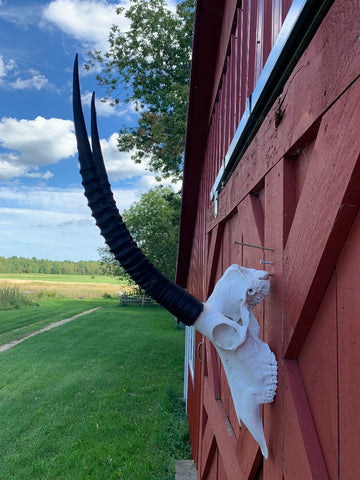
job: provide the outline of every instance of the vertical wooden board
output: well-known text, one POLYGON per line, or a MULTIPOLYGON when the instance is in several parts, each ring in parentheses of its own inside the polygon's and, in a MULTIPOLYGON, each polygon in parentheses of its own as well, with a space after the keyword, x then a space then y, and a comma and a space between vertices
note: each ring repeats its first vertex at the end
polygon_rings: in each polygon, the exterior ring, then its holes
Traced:
POLYGON ((251 95, 254 89, 255 83, 255 50, 256 46, 257 26, 257 0, 249 0, 249 12, 248 23, 249 45, 248 65, 247 84, 247 98, 251 95))
POLYGON ((338 351, 339 363, 339 427, 340 449, 340 479, 354 479, 358 477, 359 473, 360 404, 360 323, 359 319, 360 305, 359 287, 360 283, 360 214, 358 214, 337 265, 338 291, 338 321, 339 343, 338 351))
POLYGON ((227 378, 220 359, 218 366, 220 373, 220 383, 221 399, 226 413, 228 417, 230 423, 234 431, 236 437, 238 437, 240 433, 240 426, 238 422, 236 413, 234 405, 227 378))
POLYGON ((196 389, 191 377, 191 373, 189 371, 188 382, 187 412, 189 421, 189 426, 190 438, 193 456, 196 463, 198 459, 199 437, 199 420, 200 414, 199 405, 199 401, 198 397, 200 393, 200 391, 196 389))
MULTIPOLYGON (((195 354, 194 376, 193 380, 190 372, 189 372, 188 395, 188 400, 187 404, 188 410, 189 426, 192 450, 195 463, 198 464, 200 457, 200 433, 202 430, 202 393, 203 371, 204 367, 195 354)), ((202 340, 202 335, 197 331, 195 331, 195 349, 202 340)))
POLYGON ((271 39, 272 45, 275 43, 283 21, 282 16, 282 0, 272 0, 272 10, 271 39))
MULTIPOLYGON (((264 216, 260 199, 260 191, 257 197, 252 194, 248 194, 243 201, 239 204, 237 208, 239 220, 242 230, 242 241, 248 245, 242 246, 242 266, 258 269, 266 269, 261 266, 260 261, 264 259, 264 250, 256 247, 263 247, 264 235, 264 216)), ((261 330, 261 335, 263 335, 263 325, 264 307, 262 303, 254 308, 254 314, 258 320, 261 330)))
POLYGON ((215 285, 216 281, 219 277, 217 277, 218 261, 221 254, 221 246, 223 235, 223 228, 222 224, 220 224, 215 226, 211 233, 211 237, 209 243, 209 247, 206 266, 206 290, 205 294, 204 301, 209 297, 215 285))
POLYGON ((226 77, 224 74, 222 77, 223 84, 222 82, 222 87, 219 92, 219 119, 220 123, 219 127, 220 143, 220 148, 219 155, 220 153, 220 158, 224 158, 226 151, 225 136, 226 120, 225 116, 226 100, 226 77))
POLYGON ((229 85, 227 103, 228 101, 227 131, 228 139, 227 145, 229 146, 233 137, 235 131, 234 127, 235 107, 234 97, 235 93, 235 68, 236 56, 234 48, 234 31, 231 36, 230 43, 230 54, 228 58, 228 66, 229 70, 228 77, 229 77, 228 81, 229 85))
POLYGON ((272 8, 271 1, 264 1, 264 32, 263 39, 264 37, 263 48, 263 65, 265 65, 267 59, 272 47, 272 41, 271 37, 272 33, 272 8))
MULTIPOLYGON (((204 378, 206 367, 206 362, 201 362, 198 356, 196 354, 195 359, 195 392, 196 404, 194 405, 194 409, 197 415, 196 424, 198 428, 196 442, 197 440, 197 451, 196 460, 199 464, 201 461, 201 444, 202 440, 201 436, 205 428, 206 422, 207 421, 206 412, 203 406, 203 401, 204 393, 203 386, 204 378)), ((196 331, 195 342, 195 348, 197 348, 200 343, 204 339, 200 332, 196 331)), ((203 355, 206 355, 205 348, 203 351, 203 355)))
POLYGON ((275 477, 272 475, 266 476, 266 462, 264 466, 265 474, 265 479, 271 479, 282 478, 285 480, 297 480, 312 479, 311 473, 307 462, 305 449, 301 441, 301 435, 298 423, 296 412, 288 386, 285 386, 284 395, 284 417, 285 421, 284 436, 284 448, 283 453, 284 457, 283 462, 284 463, 281 477, 275 477))
MULTIPOLYGON (((221 256, 221 271, 218 270, 218 278, 222 277, 221 276, 229 265, 228 264, 230 255, 229 248, 229 244, 228 240, 229 236, 229 227, 228 222, 226 222, 223 227, 223 236, 222 240, 220 258, 221 256)), ((218 267, 219 269, 219 264, 218 267)))
POLYGON ((334 274, 321 304, 298 359, 298 363, 301 371, 309 403, 326 464, 330 480, 338 480, 338 399, 337 346, 337 325, 336 302, 336 275, 334 274))
POLYGON ((247 83, 246 81, 248 73, 248 67, 249 45, 249 24, 248 20, 249 16, 249 0, 245 0, 247 1, 242 2, 242 10, 241 8, 242 15, 241 19, 242 25, 242 29, 241 62, 242 62, 241 69, 241 94, 240 98, 241 102, 240 107, 240 118, 245 110, 247 95, 247 83))
POLYGON ((218 261, 216 266, 216 270, 215 283, 220 279, 224 272, 223 259, 222 249, 221 247, 218 261))
POLYGON ((311 161, 312 153, 315 144, 315 140, 307 140, 306 145, 301 152, 294 161, 295 165, 296 187, 295 191, 296 195, 296 204, 299 201, 301 194, 302 189, 305 182, 308 168, 311 161))
POLYGON ((233 420, 230 416, 231 404, 231 395, 228 384, 227 378, 221 362, 220 360, 219 362, 220 378, 220 382, 221 400, 223 404, 226 413, 232 426, 234 425, 233 420))
POLYGON ((223 237, 222 252, 222 256, 223 266, 224 270, 234 263, 238 263, 238 247, 233 243, 242 237, 241 227, 238 215, 234 214, 226 223, 224 227, 223 237))
POLYGON ((275 399, 272 404, 264 405, 264 424, 265 436, 269 451, 269 458, 264 464, 264 478, 276 480, 282 476, 283 420, 283 346, 282 342, 283 332, 282 299, 282 275, 283 271, 282 262, 282 256, 285 231, 284 225, 287 221, 286 214, 290 202, 293 179, 291 162, 284 158, 269 172, 265 179, 265 237, 264 241, 267 247, 273 248, 273 252, 266 252, 265 259, 274 263, 266 268, 272 274, 270 292, 264 303, 265 312, 264 331, 264 340, 269 346, 277 358, 278 366, 278 385, 275 399))
POLYGON ((262 70, 264 62, 263 55, 265 38, 264 40, 264 36, 265 22, 264 0, 257 0, 257 8, 256 33, 255 56, 255 70, 254 81, 256 85, 262 70))
MULTIPOLYGON (((237 206, 239 221, 240 226, 241 224, 242 238, 242 242, 259 247, 263 246, 263 228, 264 220, 259 201, 248 194, 243 201, 237 206)), ((264 254, 262 249, 246 246, 242 246, 243 256, 243 266, 259 269, 260 268, 260 260, 264 258, 264 254)))
POLYGON ((206 356, 207 378, 208 384, 211 390, 211 392, 215 399, 220 399, 220 375, 218 362, 218 358, 216 350, 213 344, 206 338, 204 347, 206 348, 206 356))

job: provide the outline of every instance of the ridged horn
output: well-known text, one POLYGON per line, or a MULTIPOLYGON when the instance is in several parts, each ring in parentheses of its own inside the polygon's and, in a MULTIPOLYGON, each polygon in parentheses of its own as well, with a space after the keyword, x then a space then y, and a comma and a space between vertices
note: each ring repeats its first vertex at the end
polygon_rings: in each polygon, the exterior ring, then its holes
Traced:
POLYGON ((76 54, 73 73, 73 112, 82 183, 89 206, 104 239, 117 260, 134 281, 151 297, 186 325, 192 325, 203 311, 203 304, 199 300, 177 285, 173 283, 160 272, 156 268, 145 256, 136 244, 128 231, 116 206, 106 171, 101 150, 97 126, 94 96, 92 97, 91 114, 91 124, 92 150, 89 142, 82 109, 78 69, 78 57, 76 54))

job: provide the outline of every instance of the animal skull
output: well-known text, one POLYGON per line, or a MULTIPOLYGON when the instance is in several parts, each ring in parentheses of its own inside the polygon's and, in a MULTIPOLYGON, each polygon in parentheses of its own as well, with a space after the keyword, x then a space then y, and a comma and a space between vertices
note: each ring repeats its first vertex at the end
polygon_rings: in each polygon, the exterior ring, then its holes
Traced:
POLYGON ((94 94, 91 105, 91 136, 92 146, 90 146, 82 110, 78 69, 78 61, 77 56, 74 63, 73 86, 73 102, 74 120, 82 181, 92 214, 112 253, 132 279, 161 305, 187 325, 192 325, 212 342, 220 355, 228 380, 239 422, 243 421, 260 446, 263 454, 266 458, 268 453, 264 436, 260 411, 261 403, 271 402, 275 395, 277 380, 277 365, 274 355, 266 344, 259 339, 259 325, 252 311, 253 307, 262 301, 269 291, 269 284, 267 272, 240 267, 236 265, 229 267, 216 285, 213 293, 205 304, 162 275, 138 248, 127 229, 116 206, 108 179, 102 155, 97 127, 94 94))
POLYGON ((243 422, 259 445, 265 458, 269 456, 264 434, 261 415, 261 404, 272 402, 276 393, 277 381, 277 362, 268 345, 259 339, 259 325, 252 311, 253 307, 262 301, 268 293, 270 286, 267 272, 231 265, 225 272, 216 285, 213 292, 205 304, 203 311, 195 322, 193 326, 213 343, 221 359, 228 381, 239 423, 243 422))

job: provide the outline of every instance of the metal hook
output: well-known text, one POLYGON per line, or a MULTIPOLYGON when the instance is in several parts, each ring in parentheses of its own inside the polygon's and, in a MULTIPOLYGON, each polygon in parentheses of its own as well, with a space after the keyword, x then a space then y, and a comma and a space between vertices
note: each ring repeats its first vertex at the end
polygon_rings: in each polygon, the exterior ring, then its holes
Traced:
POLYGON ((200 349, 203 344, 204 344, 204 340, 200 342, 199 343, 197 346, 197 357, 200 362, 203 362, 203 360, 200 356, 200 349))

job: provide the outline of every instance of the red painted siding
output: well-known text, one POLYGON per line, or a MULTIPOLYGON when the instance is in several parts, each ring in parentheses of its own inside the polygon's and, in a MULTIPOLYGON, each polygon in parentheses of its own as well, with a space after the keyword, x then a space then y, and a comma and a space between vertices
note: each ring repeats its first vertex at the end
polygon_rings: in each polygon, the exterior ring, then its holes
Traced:
MULTIPOLYGON (((203 363, 196 360, 194 381, 189 380, 189 416, 194 456, 201 480, 260 479, 351 479, 357 476, 357 448, 360 417, 358 406, 360 383, 355 365, 360 364, 360 325, 358 321, 360 273, 360 142, 358 132, 360 120, 360 48, 358 26, 360 6, 358 1, 336 0, 327 14, 285 85, 284 115, 280 125, 275 125, 274 117, 277 101, 270 109, 257 133, 219 196, 218 216, 214 218, 214 205, 210 198, 210 191, 244 111, 247 97, 252 92, 291 3, 286 0, 203 2, 199 0, 197 23, 201 38, 196 38, 195 56, 207 52, 207 63, 199 64, 200 59, 195 58, 193 68, 193 91, 189 111, 179 255, 178 280, 200 299, 207 300, 216 281, 232 262, 257 269, 261 258, 271 261, 271 291, 264 305, 256 311, 263 337, 274 352, 279 362, 278 391, 274 404, 264 406, 264 426, 270 454, 269 460, 262 462, 257 446, 244 427, 238 424, 223 369, 212 346, 206 341, 201 348, 203 363), (208 33, 200 17, 205 5, 215 9, 221 40, 214 44, 213 56, 205 47, 214 37, 215 19, 208 33), (272 247, 273 251, 267 252, 236 245, 234 241, 272 247)), ((203 339, 197 334, 197 344, 203 339)))
MULTIPOLYGON (((226 30, 229 35, 227 43, 226 55, 222 62, 217 64, 215 76, 220 76, 220 87, 212 96, 215 100, 210 119, 203 162, 201 180, 197 190, 199 194, 196 227, 197 236, 192 243, 192 254, 191 267, 198 271, 204 270, 205 260, 205 241, 204 237, 205 213, 210 206, 210 191, 241 118, 245 110, 246 100, 253 90, 255 81, 259 76, 277 36, 287 12, 291 4, 291 0, 273 0, 272 10, 268 7, 269 3, 263 0, 249 1, 244 1, 235 9, 229 9, 230 13, 234 10, 235 14, 231 22, 232 28, 230 32, 226 30)), ((200 290, 197 281, 196 286, 189 283, 188 288, 193 288, 199 298, 206 299, 205 289, 200 290)), ((181 271, 177 274, 181 278, 181 271)))

